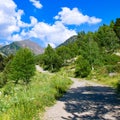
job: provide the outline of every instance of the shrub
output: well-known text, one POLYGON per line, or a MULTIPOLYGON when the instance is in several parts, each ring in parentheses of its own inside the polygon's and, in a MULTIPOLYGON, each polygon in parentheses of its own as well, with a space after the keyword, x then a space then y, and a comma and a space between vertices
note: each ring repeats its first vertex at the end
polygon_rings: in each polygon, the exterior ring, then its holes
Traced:
POLYGON ((0 88, 2 88, 7 82, 7 77, 6 79, 7 76, 4 71, 1 73, 0 74, 0 88))
POLYGON ((88 76, 91 70, 89 62, 81 56, 80 55, 76 61, 75 75, 77 77, 82 77, 83 78, 88 76))
POLYGON ((64 77, 60 76, 59 75, 59 79, 57 73, 53 78, 52 81, 52 85, 51 83, 52 88, 53 88, 57 91, 55 97, 56 98, 58 98, 62 96, 63 94, 64 93, 65 93, 68 88, 68 87, 71 83, 71 82, 67 77, 64 81, 64 77), (66 87, 66 85, 67 85, 67 86, 66 87))
POLYGON ((120 70, 120 64, 115 64, 117 65, 108 65, 106 66, 108 73, 113 72, 118 72, 119 74, 120 70))
POLYGON ((114 65, 118 63, 119 61, 120 63, 120 56, 118 56, 114 54, 106 54, 104 57, 104 64, 107 65, 114 65))

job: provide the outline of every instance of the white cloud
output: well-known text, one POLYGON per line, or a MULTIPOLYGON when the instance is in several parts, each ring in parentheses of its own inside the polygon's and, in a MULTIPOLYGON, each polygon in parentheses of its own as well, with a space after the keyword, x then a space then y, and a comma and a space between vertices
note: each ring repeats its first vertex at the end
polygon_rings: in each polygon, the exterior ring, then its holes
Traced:
POLYGON ((39 0, 30 0, 31 3, 32 1, 32 3, 35 7, 39 9, 43 7, 39 0))
MULTIPOLYGON (((79 12, 77 8, 75 8, 71 10, 68 8, 67 7, 63 8, 62 7, 62 11, 58 13, 58 15, 54 18, 58 21, 56 21, 52 24, 50 24, 43 22, 38 21, 34 16, 30 16, 29 19, 30 19, 30 23, 26 23, 23 21, 22 20, 22 16, 25 14, 23 10, 17 8, 17 6, 14 2, 13 0, 3 0, 5 1, 0 0, 0 40, 5 40, 6 38, 6 42, 23 40, 24 39, 31 39, 33 38, 41 40, 44 45, 47 46, 47 44, 53 45, 51 46, 54 47, 58 45, 63 42, 70 37, 77 34, 75 30, 70 29, 65 26, 66 24, 69 25, 73 24, 74 25, 79 25, 84 23, 93 24, 99 23, 101 20, 98 18, 94 17, 90 17, 86 15, 84 15, 80 12, 79 12)), ((31 2, 35 1, 36 0, 31 0, 31 2)))
POLYGON ((22 36, 20 35, 24 33, 21 33, 19 34, 20 31, 33 26, 38 22, 36 18, 32 16, 30 16, 30 19, 31 23, 26 23, 21 20, 22 16, 23 14, 24 16, 24 11, 20 9, 18 9, 16 4, 12 1, 14 0, 3 0, 5 1, 0 0, 0 39, 4 39, 13 41, 17 40, 21 40, 23 35, 22 36), (15 33, 17 34, 14 34, 15 33))
POLYGON ((79 8, 73 8, 71 11, 69 8, 65 7, 63 7, 61 12, 59 12, 57 16, 53 17, 57 20, 60 20, 63 24, 72 25, 80 25, 85 23, 92 24, 96 24, 102 21, 100 18, 92 17, 91 17, 87 15, 83 15, 78 9, 79 8))
POLYGON ((24 38, 19 34, 15 34, 10 36, 9 35, 8 40, 16 41, 20 41, 24 38))
POLYGON ((11 34, 15 32, 19 32, 20 30, 20 25, 21 27, 23 23, 21 20, 21 17, 24 13, 24 11, 19 9, 20 10, 16 10, 17 6, 13 1, 14 0, 6 0, 2 1, 2 0, 0 2, 0 37, 5 37, 7 40, 7 37, 11 35, 11 34), (21 22, 21 25, 20 24, 21 22))
POLYGON ((48 23, 41 22, 37 23, 33 28, 32 26, 32 29, 27 32, 24 31, 23 30, 21 35, 24 35, 24 37, 26 36, 30 38, 35 38, 39 39, 38 38, 43 41, 45 46, 48 44, 50 44, 54 47, 58 45, 63 42, 70 37, 77 34, 76 31, 72 30, 70 30, 66 27, 60 22, 56 22, 52 25, 46 24, 48 23))
POLYGON ((36 25, 38 21, 35 17, 31 16, 30 15, 31 25, 32 26, 36 25))

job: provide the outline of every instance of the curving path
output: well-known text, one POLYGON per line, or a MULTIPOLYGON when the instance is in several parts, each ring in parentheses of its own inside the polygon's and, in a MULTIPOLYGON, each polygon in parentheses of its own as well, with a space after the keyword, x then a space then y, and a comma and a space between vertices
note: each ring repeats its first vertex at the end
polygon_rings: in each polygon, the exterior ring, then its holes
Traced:
POLYGON ((78 81, 77 79, 73 78, 70 79, 74 81, 74 82, 70 89, 68 91, 61 99, 57 101, 55 105, 49 108, 47 108, 43 118, 43 120, 120 120, 120 99, 118 98, 117 97, 112 88, 105 86, 97 84, 96 83, 84 80, 78 81))

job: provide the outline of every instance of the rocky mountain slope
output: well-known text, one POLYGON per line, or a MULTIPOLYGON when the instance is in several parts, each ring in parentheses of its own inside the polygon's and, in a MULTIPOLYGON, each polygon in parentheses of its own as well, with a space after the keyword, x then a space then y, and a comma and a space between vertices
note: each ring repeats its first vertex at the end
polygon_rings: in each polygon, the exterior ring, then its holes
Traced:
POLYGON ((0 53, 5 54, 3 55, 15 54, 17 50, 19 50, 21 48, 25 48, 26 47, 32 50, 34 54, 35 52, 36 56, 38 54, 42 54, 44 51, 45 50, 36 43, 30 40, 24 40, 22 41, 17 41, 5 46, 4 46, 0 48, 0 53))

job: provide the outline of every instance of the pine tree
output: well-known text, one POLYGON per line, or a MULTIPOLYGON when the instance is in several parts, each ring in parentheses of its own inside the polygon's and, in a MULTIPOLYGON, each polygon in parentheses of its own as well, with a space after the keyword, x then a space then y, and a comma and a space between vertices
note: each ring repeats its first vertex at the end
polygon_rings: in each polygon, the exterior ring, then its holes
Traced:
POLYGON ((30 78, 34 75, 35 71, 35 67, 34 56, 32 52, 28 49, 26 48, 22 48, 24 49, 21 49, 17 52, 9 66, 9 72, 8 72, 10 79, 14 80, 16 84, 17 83, 18 83, 19 80, 21 80, 26 84, 28 84, 30 82, 30 78))
POLYGON ((45 68, 53 72, 56 71, 58 71, 62 65, 62 59, 61 58, 56 52, 49 44, 48 46, 45 50, 44 57, 44 64, 45 68))
POLYGON ((116 34, 120 41, 120 18, 117 18, 115 23, 114 26, 114 30, 116 34))

